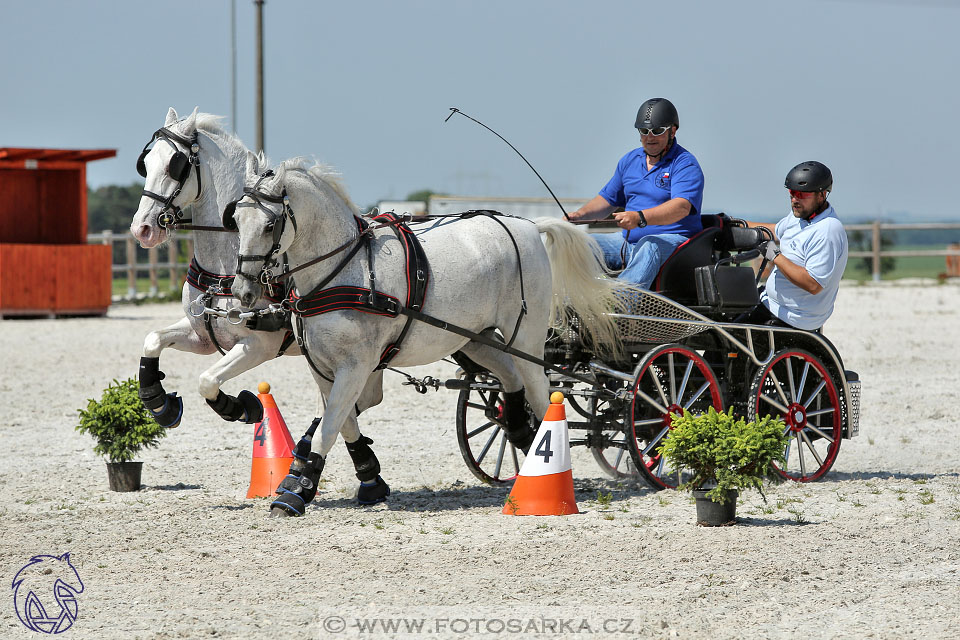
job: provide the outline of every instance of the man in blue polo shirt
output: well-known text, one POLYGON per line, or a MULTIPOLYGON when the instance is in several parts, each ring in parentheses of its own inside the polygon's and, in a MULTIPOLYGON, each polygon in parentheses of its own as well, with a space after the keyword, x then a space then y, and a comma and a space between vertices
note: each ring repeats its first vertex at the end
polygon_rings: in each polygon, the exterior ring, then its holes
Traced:
POLYGON ((679 245, 702 229, 700 215, 705 177, 695 157, 678 144, 675 136, 680 124, 677 110, 671 102, 663 98, 654 98, 642 103, 634 125, 640 131, 642 147, 629 152, 621 158, 613 176, 596 197, 567 216, 572 220, 599 220, 612 214, 622 230, 621 234, 608 233, 592 234, 602 249, 607 267, 614 270, 622 269, 619 278, 649 289, 662 265, 679 245), (617 208, 625 208, 622 212, 613 213, 617 208))
POLYGON ((819 330, 832 313, 848 256, 848 242, 843 226, 827 199, 834 183, 830 170, 820 162, 809 161, 798 164, 787 175, 784 186, 789 190, 792 213, 775 224, 748 223, 752 226, 763 226, 774 233, 774 239, 765 243, 763 251, 773 267, 761 297, 761 303, 754 311, 739 318, 741 322, 784 326, 808 330, 819 330))

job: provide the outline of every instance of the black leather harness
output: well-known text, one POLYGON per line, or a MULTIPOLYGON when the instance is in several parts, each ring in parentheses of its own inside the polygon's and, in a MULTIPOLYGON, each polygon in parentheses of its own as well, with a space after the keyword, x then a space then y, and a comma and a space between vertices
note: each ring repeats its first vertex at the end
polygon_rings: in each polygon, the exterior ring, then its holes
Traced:
MULTIPOLYGON (((404 304, 396 297, 376 290, 373 248, 366 221, 357 218, 360 229, 360 239, 328 276, 307 294, 299 296, 292 287, 287 299, 291 311, 296 318, 298 341, 314 371, 326 379, 331 380, 317 368, 310 356, 303 341, 303 318, 341 310, 353 310, 380 316, 397 317, 405 307, 418 312, 422 310, 429 279, 427 257, 414 233, 400 217, 388 212, 371 218, 376 222, 392 228, 398 239, 404 252, 407 295, 404 304), (352 286, 338 286, 326 288, 328 284, 365 244, 368 258, 368 287, 352 286)), ((413 317, 407 314, 407 319, 397 339, 386 347, 380 357, 377 369, 384 369, 398 353, 413 321, 413 317)))
MULTIPOLYGON (((237 276, 233 275, 216 274, 201 268, 194 255, 188 268, 186 279, 189 284, 198 290, 203 291, 205 296, 221 298, 232 297, 232 284, 237 276)), ((251 330, 260 331, 274 331, 285 330, 286 334, 277 354, 279 358, 295 341, 289 316, 278 319, 275 315, 265 316, 258 315, 246 321, 245 326, 251 330)), ((204 324, 210 338, 214 345, 220 353, 225 355, 225 351, 216 339, 212 324, 211 314, 204 314, 204 324)), ((280 302, 279 298, 264 296, 271 302, 280 302)))

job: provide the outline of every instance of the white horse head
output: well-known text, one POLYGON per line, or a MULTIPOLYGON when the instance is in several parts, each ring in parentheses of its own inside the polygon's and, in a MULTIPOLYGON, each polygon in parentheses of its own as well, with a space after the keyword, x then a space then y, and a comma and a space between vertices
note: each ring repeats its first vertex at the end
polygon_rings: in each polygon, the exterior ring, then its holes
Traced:
POLYGON ((163 127, 154 133, 138 160, 138 170, 145 179, 144 194, 131 224, 131 232, 144 248, 156 246, 170 237, 169 228, 181 214, 181 210, 192 205, 205 204, 210 206, 191 206, 195 224, 216 224, 220 212, 226 203, 238 197, 242 188, 245 164, 249 156, 258 166, 263 164, 263 158, 254 155, 233 135, 225 131, 220 124, 221 117, 199 112, 197 108, 182 120, 172 106, 168 111, 163 127))
POLYGON ((256 175, 254 164, 248 164, 248 175, 243 198, 225 210, 224 225, 236 225, 240 235, 237 277, 232 292, 244 307, 250 307, 261 298, 264 281, 262 275, 280 266, 280 257, 296 246, 305 247, 315 255, 322 255, 347 238, 357 235, 354 219, 357 211, 335 171, 330 167, 301 157, 282 162, 274 171, 256 175), (315 219, 318 215, 324 217, 321 224, 315 219))

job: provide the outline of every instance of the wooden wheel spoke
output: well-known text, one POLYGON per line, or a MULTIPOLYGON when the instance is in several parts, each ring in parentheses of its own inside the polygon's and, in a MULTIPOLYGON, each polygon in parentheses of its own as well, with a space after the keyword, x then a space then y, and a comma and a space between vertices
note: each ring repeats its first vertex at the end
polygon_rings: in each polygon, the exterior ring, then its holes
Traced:
POLYGON ((664 427, 656 437, 652 439, 650 443, 642 452, 644 456, 650 455, 650 453, 662 440, 669 432, 669 427, 664 427))
POLYGON ((700 387, 689 401, 682 406, 685 410, 690 408, 703 394, 706 391, 710 388, 710 384, 708 380, 700 387))
POLYGON ((835 439, 826 433, 819 429, 819 428, 808 423, 806 426, 806 428, 815 433, 820 437, 826 440, 833 445, 835 439))
POLYGON ((804 404, 803 403, 804 408, 808 408, 813 401, 824 388, 826 385, 826 379, 822 379, 819 384, 810 395, 804 404))
MULTIPOLYGON (((694 364, 694 360, 688 360, 688 361, 681 384, 680 388, 676 397, 676 401, 679 402, 683 397, 692 372, 694 364)), ((702 394, 702 388, 700 392, 702 394)))
POLYGON ((474 430, 467 433, 467 438, 470 439, 482 432, 488 429, 492 426, 496 426, 497 422, 489 421, 488 422, 474 430))
POLYGON ((480 454, 476 457, 476 461, 479 465, 485 457, 498 434, 501 432, 499 426, 490 436, 485 445, 482 449, 480 454))
POLYGON ((759 400, 762 400, 769 404, 779 411, 782 414, 787 414, 789 410, 787 406, 783 404, 778 403, 775 399, 770 397, 766 395, 761 395, 759 400))
POLYGON ((497 458, 493 476, 499 479, 502 466, 507 443, 507 438, 503 437, 501 440, 497 458))
POLYGON ((775 373, 772 368, 769 371, 769 376, 774 383, 775 388, 778 395, 779 395, 784 407, 789 406, 792 402, 792 400, 787 398, 783 390, 783 386, 778 379, 775 373))
MULTIPOLYGON (((652 366, 647 369, 653 381, 654 386, 659 394, 661 401, 664 407, 668 406, 670 403, 665 394, 660 381, 655 372, 655 367, 652 366)), ((657 404, 653 400, 648 398, 644 393, 642 397, 652 404, 657 404)), ((661 410, 665 413, 665 409, 661 410)))
POLYGON ((808 449, 813 456, 817 460, 818 465, 823 466, 823 460, 817 451, 813 443, 809 438, 805 432, 800 432, 800 436, 801 436, 808 449))

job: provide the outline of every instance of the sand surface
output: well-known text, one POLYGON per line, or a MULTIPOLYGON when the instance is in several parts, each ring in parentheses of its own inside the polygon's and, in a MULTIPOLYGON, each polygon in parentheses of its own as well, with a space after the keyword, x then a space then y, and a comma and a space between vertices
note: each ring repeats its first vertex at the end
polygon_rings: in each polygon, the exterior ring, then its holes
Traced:
MULTIPOLYGON (((197 376, 216 359, 169 351, 160 358, 167 388, 185 396, 185 419, 158 448, 142 453, 144 490, 126 495, 108 491, 104 461, 93 454, 91 438, 75 433, 76 411, 115 377, 135 376, 144 335, 181 317, 180 305, 113 306, 105 319, 0 320, 0 486, 0 576, 9 590, 14 575, 33 555, 69 553, 85 588, 78 600, 79 617, 63 638, 578 637, 709 638, 956 638, 960 624, 960 286, 844 286, 826 333, 863 381, 860 437, 844 441, 834 468, 822 482, 771 487, 766 504, 756 492, 741 496, 739 526, 698 528, 688 495, 609 481, 584 449, 573 451, 573 466, 580 516, 512 517, 500 513, 508 489, 481 485, 460 457, 455 432, 456 391, 417 393, 388 372, 385 402, 362 415, 360 428, 372 439, 393 494, 387 503, 365 509, 355 505, 356 479, 344 447, 338 443, 328 459, 321 491, 303 519, 267 519, 267 499, 247 500, 253 426, 222 422, 196 394, 197 376)), ((314 416, 315 391, 303 358, 283 358, 226 384, 231 394, 267 379, 295 440, 314 416)), ((0 603, 0 638, 36 637, 15 616, 12 591, 0 603)), ((443 364, 412 370, 417 375, 450 376, 454 367, 443 364)), ((42 602, 57 609, 50 593, 42 602)))

